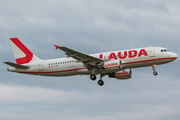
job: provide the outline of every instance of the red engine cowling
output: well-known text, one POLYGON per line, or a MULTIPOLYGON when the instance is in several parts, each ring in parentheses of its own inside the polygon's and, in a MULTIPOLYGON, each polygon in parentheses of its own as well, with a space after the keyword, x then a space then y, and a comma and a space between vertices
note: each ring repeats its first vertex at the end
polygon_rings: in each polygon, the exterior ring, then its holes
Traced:
POLYGON ((105 70, 110 70, 111 71, 116 70, 114 71, 118 70, 121 70, 122 69, 121 65, 121 61, 119 60, 114 60, 112 61, 104 62, 103 67, 105 70))
POLYGON ((131 69, 123 69, 125 70, 118 71, 109 75, 109 78, 124 79, 128 79, 131 78, 132 73, 131 69))

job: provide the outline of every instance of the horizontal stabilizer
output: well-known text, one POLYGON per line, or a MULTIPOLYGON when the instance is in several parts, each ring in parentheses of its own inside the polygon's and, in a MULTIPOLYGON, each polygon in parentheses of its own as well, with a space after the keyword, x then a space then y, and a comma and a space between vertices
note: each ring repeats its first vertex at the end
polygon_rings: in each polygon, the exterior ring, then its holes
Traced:
POLYGON ((4 62, 4 63, 13 67, 17 69, 28 69, 29 67, 28 66, 20 65, 15 63, 9 62, 4 62))

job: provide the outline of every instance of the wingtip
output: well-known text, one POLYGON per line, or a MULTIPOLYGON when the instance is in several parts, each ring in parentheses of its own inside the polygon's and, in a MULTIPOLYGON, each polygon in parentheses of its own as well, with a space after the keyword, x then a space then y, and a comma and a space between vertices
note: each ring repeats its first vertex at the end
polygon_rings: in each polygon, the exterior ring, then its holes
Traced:
POLYGON ((54 45, 56 50, 61 46, 54 45))

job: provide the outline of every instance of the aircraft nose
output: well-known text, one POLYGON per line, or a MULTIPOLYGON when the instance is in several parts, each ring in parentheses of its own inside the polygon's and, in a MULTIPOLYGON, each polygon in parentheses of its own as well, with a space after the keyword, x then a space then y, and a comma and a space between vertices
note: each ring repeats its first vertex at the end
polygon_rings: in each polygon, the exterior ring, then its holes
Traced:
POLYGON ((177 59, 177 54, 173 53, 172 52, 172 57, 175 57, 173 58, 177 59))

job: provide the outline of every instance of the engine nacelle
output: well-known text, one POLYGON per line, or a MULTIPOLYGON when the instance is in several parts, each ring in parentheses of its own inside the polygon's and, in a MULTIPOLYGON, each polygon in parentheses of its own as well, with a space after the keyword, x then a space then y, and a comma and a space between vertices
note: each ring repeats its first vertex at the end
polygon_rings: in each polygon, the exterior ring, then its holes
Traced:
POLYGON ((110 71, 114 71, 121 70, 122 69, 121 64, 121 60, 114 60, 112 61, 108 61, 103 63, 100 67, 106 70, 110 71))
POLYGON ((131 69, 123 69, 125 70, 118 71, 113 73, 109 75, 109 78, 124 79, 128 79, 131 78, 132 73, 131 69))

